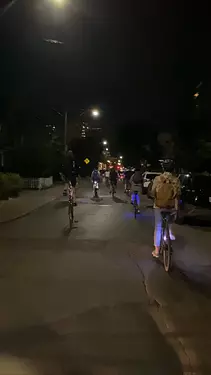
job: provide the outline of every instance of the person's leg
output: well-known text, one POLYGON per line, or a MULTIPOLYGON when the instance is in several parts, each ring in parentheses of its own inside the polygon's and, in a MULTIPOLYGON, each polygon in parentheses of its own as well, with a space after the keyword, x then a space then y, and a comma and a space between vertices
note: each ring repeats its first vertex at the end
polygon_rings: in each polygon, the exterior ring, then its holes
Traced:
POLYGON ((161 237, 162 223, 161 210, 159 208, 155 208, 154 211, 155 222, 154 235, 154 245, 155 249, 153 253, 154 256, 159 256, 159 252, 161 237))
POLYGON ((169 224, 169 229, 170 239, 173 241, 176 239, 174 234, 173 231, 173 226, 174 218, 171 217, 171 222, 169 224))
POLYGON ((134 191, 131 191, 131 204, 133 204, 134 203, 135 195, 134 191))

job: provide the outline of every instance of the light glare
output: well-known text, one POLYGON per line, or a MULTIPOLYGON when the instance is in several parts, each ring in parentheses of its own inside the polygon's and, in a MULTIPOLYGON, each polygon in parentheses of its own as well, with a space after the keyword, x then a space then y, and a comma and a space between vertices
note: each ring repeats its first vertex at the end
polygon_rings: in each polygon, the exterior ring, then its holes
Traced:
POLYGON ((99 110, 92 110, 92 113, 93 117, 99 117, 100 113, 99 110))

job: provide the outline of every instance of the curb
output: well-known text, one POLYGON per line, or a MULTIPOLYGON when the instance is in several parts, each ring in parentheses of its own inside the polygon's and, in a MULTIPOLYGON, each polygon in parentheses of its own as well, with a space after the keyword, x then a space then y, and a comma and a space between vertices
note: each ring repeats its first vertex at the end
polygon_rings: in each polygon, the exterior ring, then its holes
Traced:
POLYGON ((38 206, 37 207, 18 215, 10 219, 8 219, 4 221, 1 221, 0 219, 0 226, 6 224, 10 223, 19 219, 23 218, 40 209, 41 208, 42 208, 48 204, 58 199, 61 196, 56 196, 58 197, 52 197, 49 201, 42 204, 38 206))

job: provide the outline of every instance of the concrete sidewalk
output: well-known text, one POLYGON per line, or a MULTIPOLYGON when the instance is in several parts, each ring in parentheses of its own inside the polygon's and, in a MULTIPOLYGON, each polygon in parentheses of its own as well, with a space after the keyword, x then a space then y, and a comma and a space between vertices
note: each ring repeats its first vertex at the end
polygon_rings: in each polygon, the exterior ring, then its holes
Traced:
POLYGON ((20 197, 7 200, 9 201, 0 201, 0 223, 4 223, 15 220, 28 214, 33 211, 54 200, 62 194, 63 189, 63 185, 57 185, 53 187, 46 190, 36 191, 32 191, 28 190, 21 193, 20 197))

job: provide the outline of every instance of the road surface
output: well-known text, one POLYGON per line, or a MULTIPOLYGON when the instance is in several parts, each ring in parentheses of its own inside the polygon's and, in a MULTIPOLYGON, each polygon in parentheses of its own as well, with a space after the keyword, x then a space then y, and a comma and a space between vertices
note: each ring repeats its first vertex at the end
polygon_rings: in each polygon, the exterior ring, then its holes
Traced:
POLYGON ((207 228, 176 227, 177 241, 174 246, 175 252, 175 269, 171 275, 166 274, 162 265, 151 257, 153 234, 153 212, 150 202, 144 197, 142 201, 141 214, 135 222, 131 205, 126 201, 121 184, 114 202, 104 186, 101 190, 101 200, 96 202, 91 199, 91 189, 83 184, 78 193, 78 206, 75 210, 77 221, 70 232, 68 227, 66 198, 62 197, 26 217, 0 227, 0 298, 1 302, 0 317, 0 375, 11 374, 68 375, 72 374, 97 375, 148 375, 211 374, 211 368, 211 326, 209 322, 211 307, 210 296, 206 289, 198 290, 198 278, 209 283, 209 265, 208 256, 204 265, 197 268, 197 264, 201 261, 200 254, 207 254, 211 233, 207 228), (198 249, 197 240, 202 245, 198 249), (184 278, 184 273, 189 279, 184 278))

